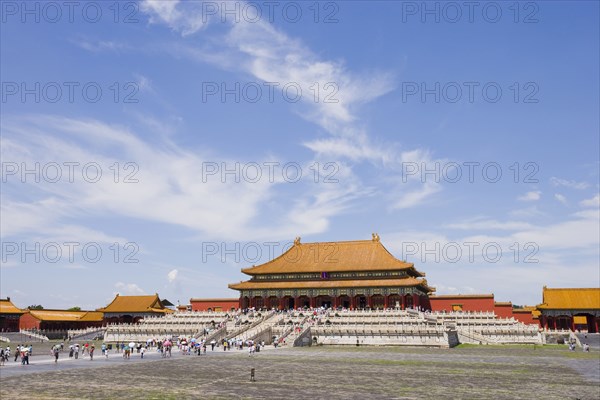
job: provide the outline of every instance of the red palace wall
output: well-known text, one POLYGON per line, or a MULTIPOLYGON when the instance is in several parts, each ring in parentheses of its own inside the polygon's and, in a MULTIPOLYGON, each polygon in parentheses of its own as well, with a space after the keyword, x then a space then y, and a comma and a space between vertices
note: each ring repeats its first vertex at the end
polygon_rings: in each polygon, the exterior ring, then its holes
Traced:
POLYGON ((432 311, 442 311, 451 312, 454 306, 462 305, 462 311, 494 311, 494 300, 493 295, 483 295, 479 296, 475 295, 467 295, 463 296, 457 295, 455 296, 444 295, 440 296, 429 296, 429 302, 432 311))
POLYGON ((498 318, 509 318, 513 317, 513 311, 512 304, 509 302, 505 303, 496 303, 494 307, 494 310, 498 318))
POLYGON ((232 309, 238 309, 239 305, 239 298, 233 298, 231 299, 190 299, 192 311, 228 311, 232 309))
POLYGON ((41 321, 30 314, 29 313, 25 313, 20 317, 19 324, 19 328, 22 329, 40 329, 40 325, 41 321))
POLYGON ((539 320, 533 318, 532 312, 530 311, 519 311, 518 309, 514 309, 516 310, 513 310, 513 317, 517 320, 523 323, 528 324, 539 324, 539 320))

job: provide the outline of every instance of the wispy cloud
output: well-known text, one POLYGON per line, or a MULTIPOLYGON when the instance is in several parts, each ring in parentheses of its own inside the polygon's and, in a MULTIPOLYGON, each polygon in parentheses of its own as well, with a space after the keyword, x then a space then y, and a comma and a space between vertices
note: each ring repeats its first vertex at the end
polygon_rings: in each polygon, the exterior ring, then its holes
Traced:
POLYGON ((541 191, 529 191, 523 195, 518 197, 518 200, 523 201, 536 201, 540 199, 541 197, 541 191))
POLYGON ((560 194, 554 194, 554 198, 562 204, 564 205, 568 205, 568 201, 566 197, 564 195, 560 194))
MULTIPOLYGON (((301 117, 320 126, 328 136, 305 140, 302 144, 315 153, 316 158, 345 159, 355 163, 365 161, 381 164, 398 163, 402 161, 396 156, 389 143, 377 144, 360 124, 359 107, 394 90, 396 80, 394 74, 387 71, 365 71, 359 74, 349 70, 343 61, 323 59, 299 40, 291 37, 267 22, 261 21, 250 23, 243 19, 236 23, 226 24, 227 30, 220 40, 207 41, 202 49, 188 45, 171 46, 167 51, 175 52, 203 63, 210 63, 223 69, 237 71, 242 76, 250 76, 265 83, 280 85, 293 84, 304 94, 300 99, 302 106, 293 108, 301 117), (320 89, 318 102, 314 98, 315 86, 320 89)), ((174 2, 167 5, 157 2, 147 1, 142 9, 150 14, 153 22, 161 22, 186 36, 205 28, 209 22, 194 6, 187 3, 174 2)), ((391 209, 401 209, 417 206, 442 189, 435 183, 423 183, 413 180, 409 189, 404 185, 401 192, 390 193, 391 209)), ((421 148, 413 152, 425 153, 421 148)))
POLYGON ((584 207, 596 207, 596 208, 600 207, 600 195, 598 194, 596 194, 593 198, 587 199, 580 202, 580 205, 584 207))
POLYGON ((172 283, 177 279, 178 275, 178 270, 176 269, 174 269, 170 271, 169 272, 167 275, 167 279, 169 283, 172 283))
MULTIPOLYGON (((84 235, 92 240, 121 241, 111 235, 72 226, 69 221, 73 216, 89 213, 97 215, 116 215, 177 225, 218 238, 241 240, 263 234, 267 237, 293 237, 299 233, 308 234, 320 232, 328 227, 328 219, 344 210, 349 201, 361 193, 350 173, 335 175, 344 183, 311 185, 309 177, 295 183, 286 182, 280 177, 272 181, 266 178, 256 182, 230 179, 223 180, 219 174, 203 181, 202 172, 206 163, 215 159, 214 154, 209 157, 201 152, 181 148, 160 138, 150 138, 143 140, 127 129, 93 120, 79 120, 48 116, 31 116, 23 119, 4 119, 3 128, 3 159, 34 164, 61 160, 78 162, 80 166, 92 161, 98 163, 105 171, 105 178, 95 183, 84 182, 81 178, 72 183, 65 181, 55 183, 43 182, 30 184, 39 199, 32 202, 18 199, 20 181, 6 187, 2 194, 3 234, 9 236, 28 232, 32 234, 42 232, 48 235, 84 235), (137 170, 135 177, 138 183, 123 183, 123 171, 117 184, 109 169, 116 161, 122 167, 129 161, 137 170), (273 216, 274 210, 265 207, 276 195, 290 206, 280 210, 277 224, 260 217, 266 212, 273 216), (282 193, 275 190, 282 184, 307 187, 303 190, 282 193), (18 142, 26 144, 25 148, 12 145, 18 142)), ((250 161, 263 165, 273 158, 250 161)), ((241 160, 225 160, 223 162, 233 165, 241 160)), ((266 166, 261 176, 269 177, 266 166)))
POLYGON ((117 293, 121 295, 142 295, 147 294, 147 292, 134 283, 126 283, 118 281, 114 286, 117 290, 117 292, 113 293, 116 295, 117 293))
POLYGON ((550 177, 550 181, 553 186, 561 187, 566 187, 580 190, 585 189, 589 187, 589 184, 586 182, 580 182, 569 180, 567 180, 555 177, 550 177))
POLYGON ((469 230, 519 230, 528 229, 532 227, 531 223, 516 221, 500 221, 479 217, 459 223, 447 224, 443 226, 446 228, 452 229, 469 230))

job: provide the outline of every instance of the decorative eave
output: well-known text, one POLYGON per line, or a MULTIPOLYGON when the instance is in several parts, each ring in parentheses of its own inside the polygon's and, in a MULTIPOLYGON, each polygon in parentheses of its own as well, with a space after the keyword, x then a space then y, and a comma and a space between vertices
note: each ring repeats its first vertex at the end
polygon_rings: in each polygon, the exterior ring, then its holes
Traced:
POLYGON ((282 274, 336 272, 353 272, 376 271, 405 270, 410 275, 423 278, 425 274, 415 269, 414 264, 396 259, 381 243, 378 234, 373 234, 372 240, 329 242, 301 243, 299 237, 294 241, 294 245, 283 254, 263 264, 240 270, 245 274, 252 276, 270 274, 282 274))
POLYGON ((301 289, 324 289, 347 288, 389 287, 419 287, 428 293, 434 292, 435 288, 429 287, 425 279, 407 278, 402 278, 398 279, 379 279, 357 280, 338 281, 334 280, 306 281, 297 281, 293 282, 279 281, 246 281, 235 284, 228 285, 230 289, 239 290, 278 290, 301 289))

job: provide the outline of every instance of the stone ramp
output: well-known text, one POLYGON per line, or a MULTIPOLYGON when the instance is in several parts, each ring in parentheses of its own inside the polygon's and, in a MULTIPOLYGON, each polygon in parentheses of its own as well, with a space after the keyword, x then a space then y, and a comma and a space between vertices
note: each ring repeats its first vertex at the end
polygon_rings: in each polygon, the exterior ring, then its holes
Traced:
POLYGON ((28 333, 24 332, 5 332, 0 335, 1 336, 10 340, 10 343, 14 343, 15 345, 22 344, 48 341, 48 339, 37 335, 32 335, 28 333))
POLYGON ((582 345, 586 342, 590 347, 592 349, 600 350, 600 334, 598 333, 590 333, 586 334, 582 333, 578 333, 574 334, 576 335, 582 345))

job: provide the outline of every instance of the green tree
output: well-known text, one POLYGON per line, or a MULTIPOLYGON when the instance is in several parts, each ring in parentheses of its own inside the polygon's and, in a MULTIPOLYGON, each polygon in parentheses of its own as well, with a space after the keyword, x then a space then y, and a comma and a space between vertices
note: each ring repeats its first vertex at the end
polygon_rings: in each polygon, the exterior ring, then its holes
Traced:
POLYGON ((27 307, 28 309, 33 310, 42 310, 45 308, 41 305, 29 305, 31 306, 27 307))
POLYGON ((81 308, 77 306, 73 307, 72 307, 67 310, 69 311, 81 311, 81 308))

